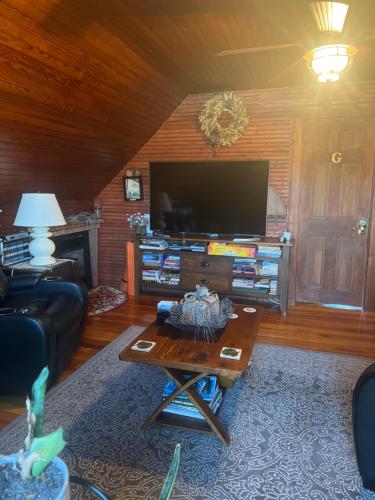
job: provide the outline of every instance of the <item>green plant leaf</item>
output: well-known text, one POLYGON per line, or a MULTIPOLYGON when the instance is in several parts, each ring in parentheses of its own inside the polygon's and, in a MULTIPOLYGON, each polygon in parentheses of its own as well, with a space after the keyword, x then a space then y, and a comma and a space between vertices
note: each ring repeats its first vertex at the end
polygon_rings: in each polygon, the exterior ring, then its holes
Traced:
POLYGON ((33 433, 34 437, 39 437, 43 435, 44 417, 44 409, 45 397, 47 382, 49 375, 49 368, 45 366, 33 384, 32 389, 31 410, 35 417, 35 424, 33 429, 33 433))
POLYGON ((160 495, 159 500, 168 500, 170 497, 175 481, 178 472, 180 460, 180 451, 181 445, 177 443, 174 453, 171 464, 160 495))
POLYGON ((33 439, 30 452, 37 452, 40 458, 36 460, 33 464, 32 469, 32 476, 35 477, 39 476, 53 459, 63 450, 66 444, 63 437, 63 430, 60 426, 60 428, 42 437, 38 437, 33 439))

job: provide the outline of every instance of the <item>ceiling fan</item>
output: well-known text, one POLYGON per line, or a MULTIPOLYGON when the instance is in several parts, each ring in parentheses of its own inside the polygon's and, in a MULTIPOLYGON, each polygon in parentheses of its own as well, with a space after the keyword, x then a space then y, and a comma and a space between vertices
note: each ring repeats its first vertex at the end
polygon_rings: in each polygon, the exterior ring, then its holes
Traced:
MULTIPOLYGON (((308 49, 301 43, 288 43, 273 45, 251 47, 236 49, 224 50, 215 54, 219 57, 260 52, 270 51, 295 47, 305 47, 304 59, 313 73, 317 75, 319 82, 337 81, 343 73, 350 68, 353 58, 357 51, 356 46, 345 44, 340 41, 340 35, 343 30, 349 6, 348 3, 332 1, 314 1, 308 3, 318 28, 325 40, 322 44, 312 49, 308 49)), ((368 34, 367 40, 375 38, 375 32, 368 34)))

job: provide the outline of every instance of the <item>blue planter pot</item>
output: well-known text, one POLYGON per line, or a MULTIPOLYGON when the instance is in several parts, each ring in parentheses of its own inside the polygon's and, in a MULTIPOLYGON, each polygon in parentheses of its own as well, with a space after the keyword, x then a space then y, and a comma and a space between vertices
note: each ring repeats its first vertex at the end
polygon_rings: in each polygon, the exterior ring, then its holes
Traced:
MULTIPOLYGON (((70 500, 69 474, 68 468, 64 462, 57 456, 52 462, 61 472, 63 476, 63 482, 59 492, 55 497, 55 500, 70 500)), ((14 454, 9 456, 4 456, 0 455, 0 465, 4 464, 13 463, 18 454, 14 454)), ((22 481, 21 477, 19 480, 22 481)), ((30 490, 30 495, 32 492, 30 490)))

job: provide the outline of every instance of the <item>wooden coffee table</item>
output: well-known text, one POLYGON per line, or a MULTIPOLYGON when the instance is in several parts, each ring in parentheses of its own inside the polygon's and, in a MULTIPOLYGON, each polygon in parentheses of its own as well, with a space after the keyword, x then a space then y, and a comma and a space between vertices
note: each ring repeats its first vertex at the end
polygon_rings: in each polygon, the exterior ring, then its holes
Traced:
POLYGON ((185 429, 214 434, 227 446, 230 441, 230 437, 209 406, 198 393, 193 386, 195 382, 208 375, 217 375, 221 386, 226 387, 231 387, 236 379, 242 376, 247 369, 262 315, 262 307, 257 307, 256 313, 247 313, 243 311, 244 305, 235 305, 235 311, 239 318, 230 320, 217 341, 209 343, 202 340, 195 340, 194 334, 181 332, 168 325, 159 326, 155 323, 146 328, 132 343, 121 352, 119 356, 121 360, 150 364, 162 368, 177 387, 176 391, 160 404, 146 421, 144 427, 157 423, 161 425, 180 427, 185 429), (204 420, 161 412, 183 391, 202 415, 204 420), (223 347, 233 347, 243 349, 240 360, 224 359, 220 358, 220 353, 223 347), (139 340, 157 342, 151 352, 142 352, 131 350, 131 346, 139 340), (189 380, 184 376, 191 373, 189 380))

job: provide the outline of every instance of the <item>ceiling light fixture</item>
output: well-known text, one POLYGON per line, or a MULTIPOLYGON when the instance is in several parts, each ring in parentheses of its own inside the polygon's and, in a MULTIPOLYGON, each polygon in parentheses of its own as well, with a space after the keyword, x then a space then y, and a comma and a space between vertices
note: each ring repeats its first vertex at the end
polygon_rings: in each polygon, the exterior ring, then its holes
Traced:
POLYGON ((341 33, 343 29, 349 5, 341 2, 323 1, 313 1, 309 5, 319 29, 322 32, 332 32, 341 33))
POLYGON ((341 74, 349 69, 352 62, 353 58, 357 51, 355 47, 349 45, 337 43, 339 44, 333 44, 320 46, 306 53, 304 57, 309 67, 313 73, 317 75, 319 82, 334 82, 340 79, 341 74))

